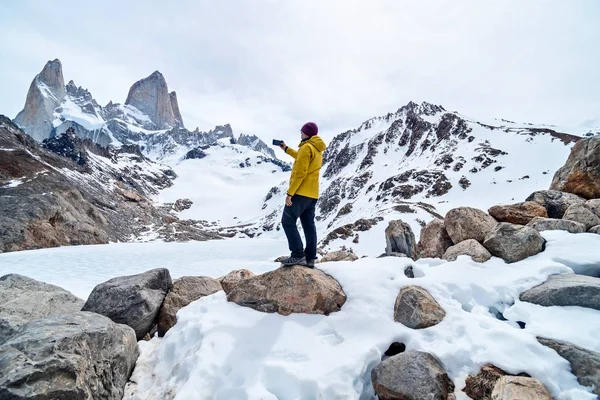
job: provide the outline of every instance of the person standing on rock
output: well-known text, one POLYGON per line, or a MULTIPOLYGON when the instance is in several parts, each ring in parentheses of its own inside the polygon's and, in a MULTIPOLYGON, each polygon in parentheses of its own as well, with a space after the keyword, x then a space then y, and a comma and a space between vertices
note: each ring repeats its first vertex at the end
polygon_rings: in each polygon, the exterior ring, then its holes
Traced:
POLYGON ((301 128, 301 140, 298 151, 291 149, 283 141, 280 146, 286 153, 295 159, 292 170, 282 218, 282 225, 286 235, 291 253, 290 257, 282 261, 283 266, 304 265, 312 268, 316 259, 317 239, 315 220, 315 209, 319 194, 319 177, 322 164, 322 154, 326 147, 325 143, 318 135, 318 126, 313 122, 308 122, 301 128), (305 249, 302 240, 297 228, 297 222, 300 218, 306 241, 305 249))

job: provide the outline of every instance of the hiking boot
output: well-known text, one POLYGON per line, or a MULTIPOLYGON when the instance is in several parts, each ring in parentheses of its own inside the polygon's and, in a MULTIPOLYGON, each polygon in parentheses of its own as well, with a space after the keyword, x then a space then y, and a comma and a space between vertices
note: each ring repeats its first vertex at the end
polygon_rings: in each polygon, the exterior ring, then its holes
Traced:
POLYGON ((307 264, 306 258, 304 256, 302 257, 290 257, 286 259, 281 262, 282 266, 286 267, 298 265, 301 266, 306 266, 307 264))
POLYGON ((315 266, 315 259, 311 259, 313 260, 307 260, 306 265, 309 268, 314 268, 315 266))

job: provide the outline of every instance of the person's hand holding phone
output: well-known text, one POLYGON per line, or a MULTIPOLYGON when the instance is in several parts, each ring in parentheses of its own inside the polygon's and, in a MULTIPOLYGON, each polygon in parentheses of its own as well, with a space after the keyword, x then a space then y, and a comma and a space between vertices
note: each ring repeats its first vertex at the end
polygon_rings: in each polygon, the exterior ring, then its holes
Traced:
POLYGON ((279 146, 281 149, 285 151, 286 147, 287 147, 284 141, 282 140, 279 146))

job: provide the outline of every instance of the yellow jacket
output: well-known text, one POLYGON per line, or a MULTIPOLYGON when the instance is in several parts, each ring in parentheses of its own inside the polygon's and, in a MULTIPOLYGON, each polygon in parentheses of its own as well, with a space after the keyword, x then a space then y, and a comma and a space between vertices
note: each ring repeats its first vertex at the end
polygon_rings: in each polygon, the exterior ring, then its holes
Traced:
POLYGON ((298 152, 288 147, 284 151, 295 159, 291 174, 289 187, 287 194, 291 196, 295 195, 299 195, 311 198, 318 199, 319 195, 319 177, 322 164, 322 153, 326 147, 324 141, 318 136, 313 136, 308 139, 303 141, 299 145, 298 152))

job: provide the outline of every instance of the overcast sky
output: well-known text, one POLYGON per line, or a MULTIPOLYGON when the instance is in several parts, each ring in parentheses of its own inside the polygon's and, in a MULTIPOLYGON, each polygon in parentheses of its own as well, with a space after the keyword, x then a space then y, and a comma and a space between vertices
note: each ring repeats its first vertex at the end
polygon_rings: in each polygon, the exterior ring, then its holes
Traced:
POLYGON ((514 1, 466 1, 244 0, 200 1, 196 0, 160 1, 6 1, 0 7, 0 113, 13 118, 22 109, 30 82, 49 59, 60 58, 66 79, 89 89, 99 103, 124 102, 131 84, 159 69, 165 76, 170 90, 176 90, 186 127, 207 130, 218 124, 231 123, 235 132, 253 133, 265 138, 296 138, 302 123, 313 119, 328 135, 352 128, 371 117, 394 111, 409 101, 428 101, 471 116, 504 118, 512 120, 573 126, 600 117, 600 0, 514 1))

